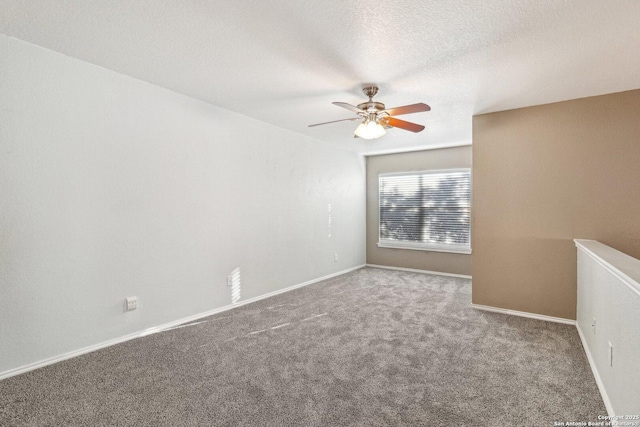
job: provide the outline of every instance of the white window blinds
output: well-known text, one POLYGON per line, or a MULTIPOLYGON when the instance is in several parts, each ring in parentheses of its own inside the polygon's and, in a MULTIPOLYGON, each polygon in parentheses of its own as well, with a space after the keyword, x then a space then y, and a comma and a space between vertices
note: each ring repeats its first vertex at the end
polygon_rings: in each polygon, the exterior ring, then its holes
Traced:
POLYGON ((379 176, 379 211, 380 215, 379 246, 385 246, 440 250, 455 252, 470 252, 470 213, 471 179, 469 169, 399 174, 384 174, 379 176))

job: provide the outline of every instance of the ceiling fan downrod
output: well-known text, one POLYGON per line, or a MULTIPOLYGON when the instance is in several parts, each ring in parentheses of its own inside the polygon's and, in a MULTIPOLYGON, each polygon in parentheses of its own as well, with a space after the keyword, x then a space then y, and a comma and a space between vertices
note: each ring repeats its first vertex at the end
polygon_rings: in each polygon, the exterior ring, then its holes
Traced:
POLYGON ((374 86, 369 86, 362 89, 363 93, 370 99, 366 102, 362 103, 357 106, 359 109, 368 113, 376 113, 385 110, 385 105, 382 103, 373 101, 372 98, 376 95, 378 91, 378 87, 374 86))

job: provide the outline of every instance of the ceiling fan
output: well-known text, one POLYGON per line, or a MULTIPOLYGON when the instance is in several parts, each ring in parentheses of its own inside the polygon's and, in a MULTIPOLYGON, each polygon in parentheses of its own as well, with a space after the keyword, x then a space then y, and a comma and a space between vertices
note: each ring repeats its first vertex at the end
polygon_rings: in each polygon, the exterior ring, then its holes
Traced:
POLYGON ((357 117, 326 122, 309 125, 311 127, 344 121, 363 120, 355 131, 355 138, 374 139, 383 136, 386 132, 386 128, 394 127, 410 131, 416 133, 422 131, 425 127, 421 125, 401 120, 391 116, 430 111, 431 109, 427 104, 421 103, 386 109, 383 103, 373 101, 373 97, 378 93, 378 87, 374 86, 363 87, 363 92, 369 99, 368 101, 355 106, 342 102, 333 102, 333 104, 349 110, 357 114, 357 117))

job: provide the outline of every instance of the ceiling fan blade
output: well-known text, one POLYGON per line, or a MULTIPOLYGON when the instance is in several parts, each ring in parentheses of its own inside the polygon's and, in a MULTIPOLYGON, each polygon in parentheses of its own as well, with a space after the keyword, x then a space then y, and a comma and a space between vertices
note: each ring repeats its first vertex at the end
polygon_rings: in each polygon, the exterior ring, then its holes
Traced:
POLYGON ((352 118, 344 119, 332 121, 320 123, 310 125, 307 127, 311 127, 323 125, 333 123, 345 121, 349 121, 358 120, 362 118, 360 117, 356 117, 352 118))
POLYGON ((336 105, 349 110, 356 113, 364 113, 364 111, 354 106, 347 103, 341 102, 332 102, 332 104, 336 105))
POLYGON ((421 125, 405 121, 391 117, 385 117, 379 120, 384 124, 394 127, 399 128, 413 132, 419 132, 425 129, 425 127, 421 125))
POLYGON ((386 111, 390 116, 394 116, 413 113, 430 111, 431 109, 429 105, 422 103, 415 104, 409 105, 387 109, 386 111))

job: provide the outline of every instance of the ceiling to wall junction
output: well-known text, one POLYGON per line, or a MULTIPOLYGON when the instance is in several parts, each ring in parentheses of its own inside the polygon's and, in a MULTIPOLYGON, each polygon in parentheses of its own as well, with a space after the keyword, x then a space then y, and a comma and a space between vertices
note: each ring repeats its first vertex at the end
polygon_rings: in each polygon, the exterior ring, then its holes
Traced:
POLYGON ((0 0, 0 32, 5 34, 122 73, 322 141, 365 154, 467 144, 471 142, 472 115, 476 114, 640 88, 640 55, 636 54, 640 41, 640 2, 633 0, 606 2, 591 0, 491 0, 464 2, 453 0, 411 0, 382 2, 329 0, 217 1, 188 0, 176 1, 143 0, 111 2, 79 0, 0 0), (344 122, 308 129, 309 124, 351 117, 351 113, 330 104, 333 100, 356 104, 365 100, 360 90, 365 83, 376 83, 381 89, 376 99, 391 107, 425 101, 433 111, 401 117, 427 126, 424 132, 416 134, 392 128, 383 138, 369 141, 352 138, 357 122, 344 122))

